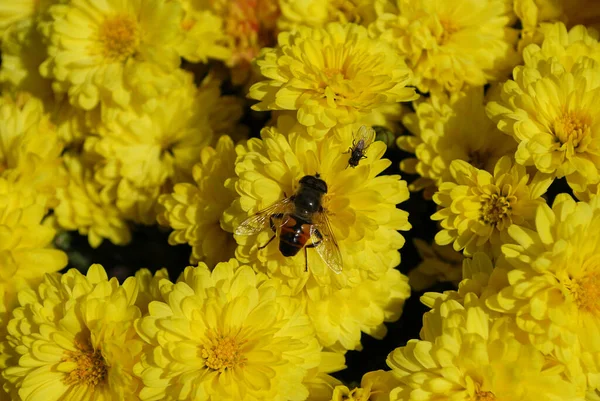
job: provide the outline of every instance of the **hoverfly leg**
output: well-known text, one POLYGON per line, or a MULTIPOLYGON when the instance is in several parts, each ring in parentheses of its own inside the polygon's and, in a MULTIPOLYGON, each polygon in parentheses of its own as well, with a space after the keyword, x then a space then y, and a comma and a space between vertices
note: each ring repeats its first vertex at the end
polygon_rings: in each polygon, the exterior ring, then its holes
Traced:
POLYGON ((266 244, 262 245, 263 246, 258 247, 258 250, 260 250, 268 246, 271 241, 272 243, 272 241, 276 236, 277 235, 273 235, 266 244))
MULTIPOLYGON (((308 262, 307 249, 310 248, 314 248, 322 242, 320 241, 319 241, 312 243, 307 245, 306 244, 304 248, 305 254, 305 264, 306 262, 305 268, 305 272, 308 272, 308 262)), ((316 234, 320 239, 322 239, 322 238, 321 234, 320 234, 317 229, 316 234)))
POLYGON ((305 272, 308 272, 308 262, 307 247, 304 248, 305 258, 305 272))

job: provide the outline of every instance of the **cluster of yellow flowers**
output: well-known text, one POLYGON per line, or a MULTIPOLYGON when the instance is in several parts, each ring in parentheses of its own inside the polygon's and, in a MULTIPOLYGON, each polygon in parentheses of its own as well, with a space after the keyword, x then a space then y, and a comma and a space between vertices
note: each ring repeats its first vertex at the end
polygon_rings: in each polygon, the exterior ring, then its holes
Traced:
POLYGON ((346 401, 526 401, 600 401, 600 41, 600 4, 595 0, 12 0, 0 2, 0 400, 29 401, 234 401, 346 401), (121 283, 96 263, 84 272, 67 268, 68 256, 54 244, 57 233, 76 230, 96 249, 105 241, 124 246, 131 242, 135 225, 158 225, 169 232, 169 245, 189 244, 191 265, 170 280, 166 267, 153 273, 144 267, 121 283), (420 301, 427 306, 420 337, 389 351, 386 370, 367 371, 358 385, 343 383, 333 374, 345 368, 347 351, 362 351, 361 335, 384 338, 386 325, 399 319, 412 290, 425 291, 439 281, 452 282, 455 290, 423 293, 420 301), (417 238, 414 243, 422 262, 406 276, 398 270, 405 232, 412 228, 403 205, 412 192, 437 209, 429 218, 438 223, 433 243, 417 238), (390 146, 409 154, 400 161, 399 170, 412 176, 409 184, 399 176, 390 146), (552 198, 547 191, 559 180, 567 191, 552 198))

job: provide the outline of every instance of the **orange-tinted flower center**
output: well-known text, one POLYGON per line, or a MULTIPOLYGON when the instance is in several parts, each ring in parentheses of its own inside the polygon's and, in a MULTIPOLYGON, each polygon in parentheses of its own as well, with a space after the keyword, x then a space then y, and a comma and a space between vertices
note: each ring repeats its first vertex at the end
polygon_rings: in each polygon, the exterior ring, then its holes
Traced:
POLYGON ((554 132, 556 137, 561 144, 571 143, 575 149, 585 137, 589 134, 590 126, 589 116, 583 115, 581 113, 573 112, 566 112, 554 121, 554 132))
POLYGON ((201 352, 202 357, 205 359, 205 365, 209 368, 216 371, 223 371, 226 369, 231 369, 237 366, 243 366, 246 361, 241 348, 245 341, 240 341, 234 336, 225 336, 218 333, 209 332, 208 337, 208 344, 204 346, 201 352))
POLYGON ((66 385, 78 384, 82 384, 95 387, 105 382, 107 377, 108 369, 101 352, 99 349, 94 350, 92 346, 88 344, 83 344, 77 341, 75 342, 77 351, 66 351, 62 361, 65 362, 75 363, 75 368, 68 373, 63 380, 66 385))
POLYGON ((99 39, 103 47, 103 54, 105 58, 111 61, 122 61, 133 55, 136 51, 139 44, 140 38, 137 22, 131 15, 117 15, 104 21, 100 28, 99 39))

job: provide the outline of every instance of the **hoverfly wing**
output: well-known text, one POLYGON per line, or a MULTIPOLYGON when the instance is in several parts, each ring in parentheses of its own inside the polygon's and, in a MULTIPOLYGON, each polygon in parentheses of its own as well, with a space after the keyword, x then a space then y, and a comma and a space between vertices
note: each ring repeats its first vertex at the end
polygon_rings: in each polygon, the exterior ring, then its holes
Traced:
POLYGON ((342 256, 337 242, 332 231, 331 226, 327 217, 324 212, 316 213, 313 219, 313 225, 311 228, 311 240, 314 245, 315 243, 315 249, 323 260, 332 271, 337 274, 341 273, 343 264, 342 261, 342 256))
POLYGON ((294 204, 292 198, 285 198, 281 200, 249 217, 240 224, 235 230, 235 235, 255 235, 268 228, 270 228, 272 216, 277 228, 283 226, 289 218, 289 214, 294 211, 294 204))
POLYGON ((362 139, 363 145, 362 149, 366 149, 375 139, 376 135, 376 131, 373 128, 362 125, 357 131, 354 136, 355 143, 359 144, 362 139))

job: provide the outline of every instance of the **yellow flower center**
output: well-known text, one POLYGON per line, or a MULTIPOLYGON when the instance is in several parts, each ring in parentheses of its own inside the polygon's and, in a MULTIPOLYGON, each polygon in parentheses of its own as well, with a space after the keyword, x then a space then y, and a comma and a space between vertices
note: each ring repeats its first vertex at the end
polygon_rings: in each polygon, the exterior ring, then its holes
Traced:
POLYGON ((496 226, 505 219, 510 217, 512 209, 511 202, 512 201, 511 197, 500 196, 496 194, 490 195, 482 195, 480 213, 480 219, 486 224, 496 226))
POLYGON ((491 392, 477 390, 473 401, 495 401, 496 399, 495 395, 491 392))
POLYGON ((134 18, 128 15, 120 15, 106 19, 100 28, 99 39, 103 47, 103 54, 105 58, 111 61, 123 61, 134 54, 139 44, 140 38, 137 22, 134 18))
POLYGON ((94 387, 105 382, 108 369, 100 350, 98 349, 94 350, 89 344, 83 344, 76 340, 75 345, 78 351, 67 351, 61 361, 75 363, 76 368, 72 370, 64 377, 63 382, 68 385, 77 384, 82 384, 94 387))
POLYGON ((208 337, 209 340, 207 345, 203 347, 201 354, 205 361, 205 365, 209 368, 213 370, 222 372, 226 369, 231 369, 237 366, 244 366, 246 359, 243 355, 241 347, 247 341, 240 341, 233 336, 226 336, 213 332, 209 332, 208 337))
POLYGON ((592 272, 575 281, 574 285, 572 289, 575 300, 580 310, 586 311, 595 315, 600 316, 600 272, 592 272))
POLYGON ((590 128, 589 116, 581 115, 580 113, 572 112, 566 112, 554 121, 554 132, 556 137, 561 144, 571 143, 574 148, 580 145, 580 142, 588 135, 590 128))

